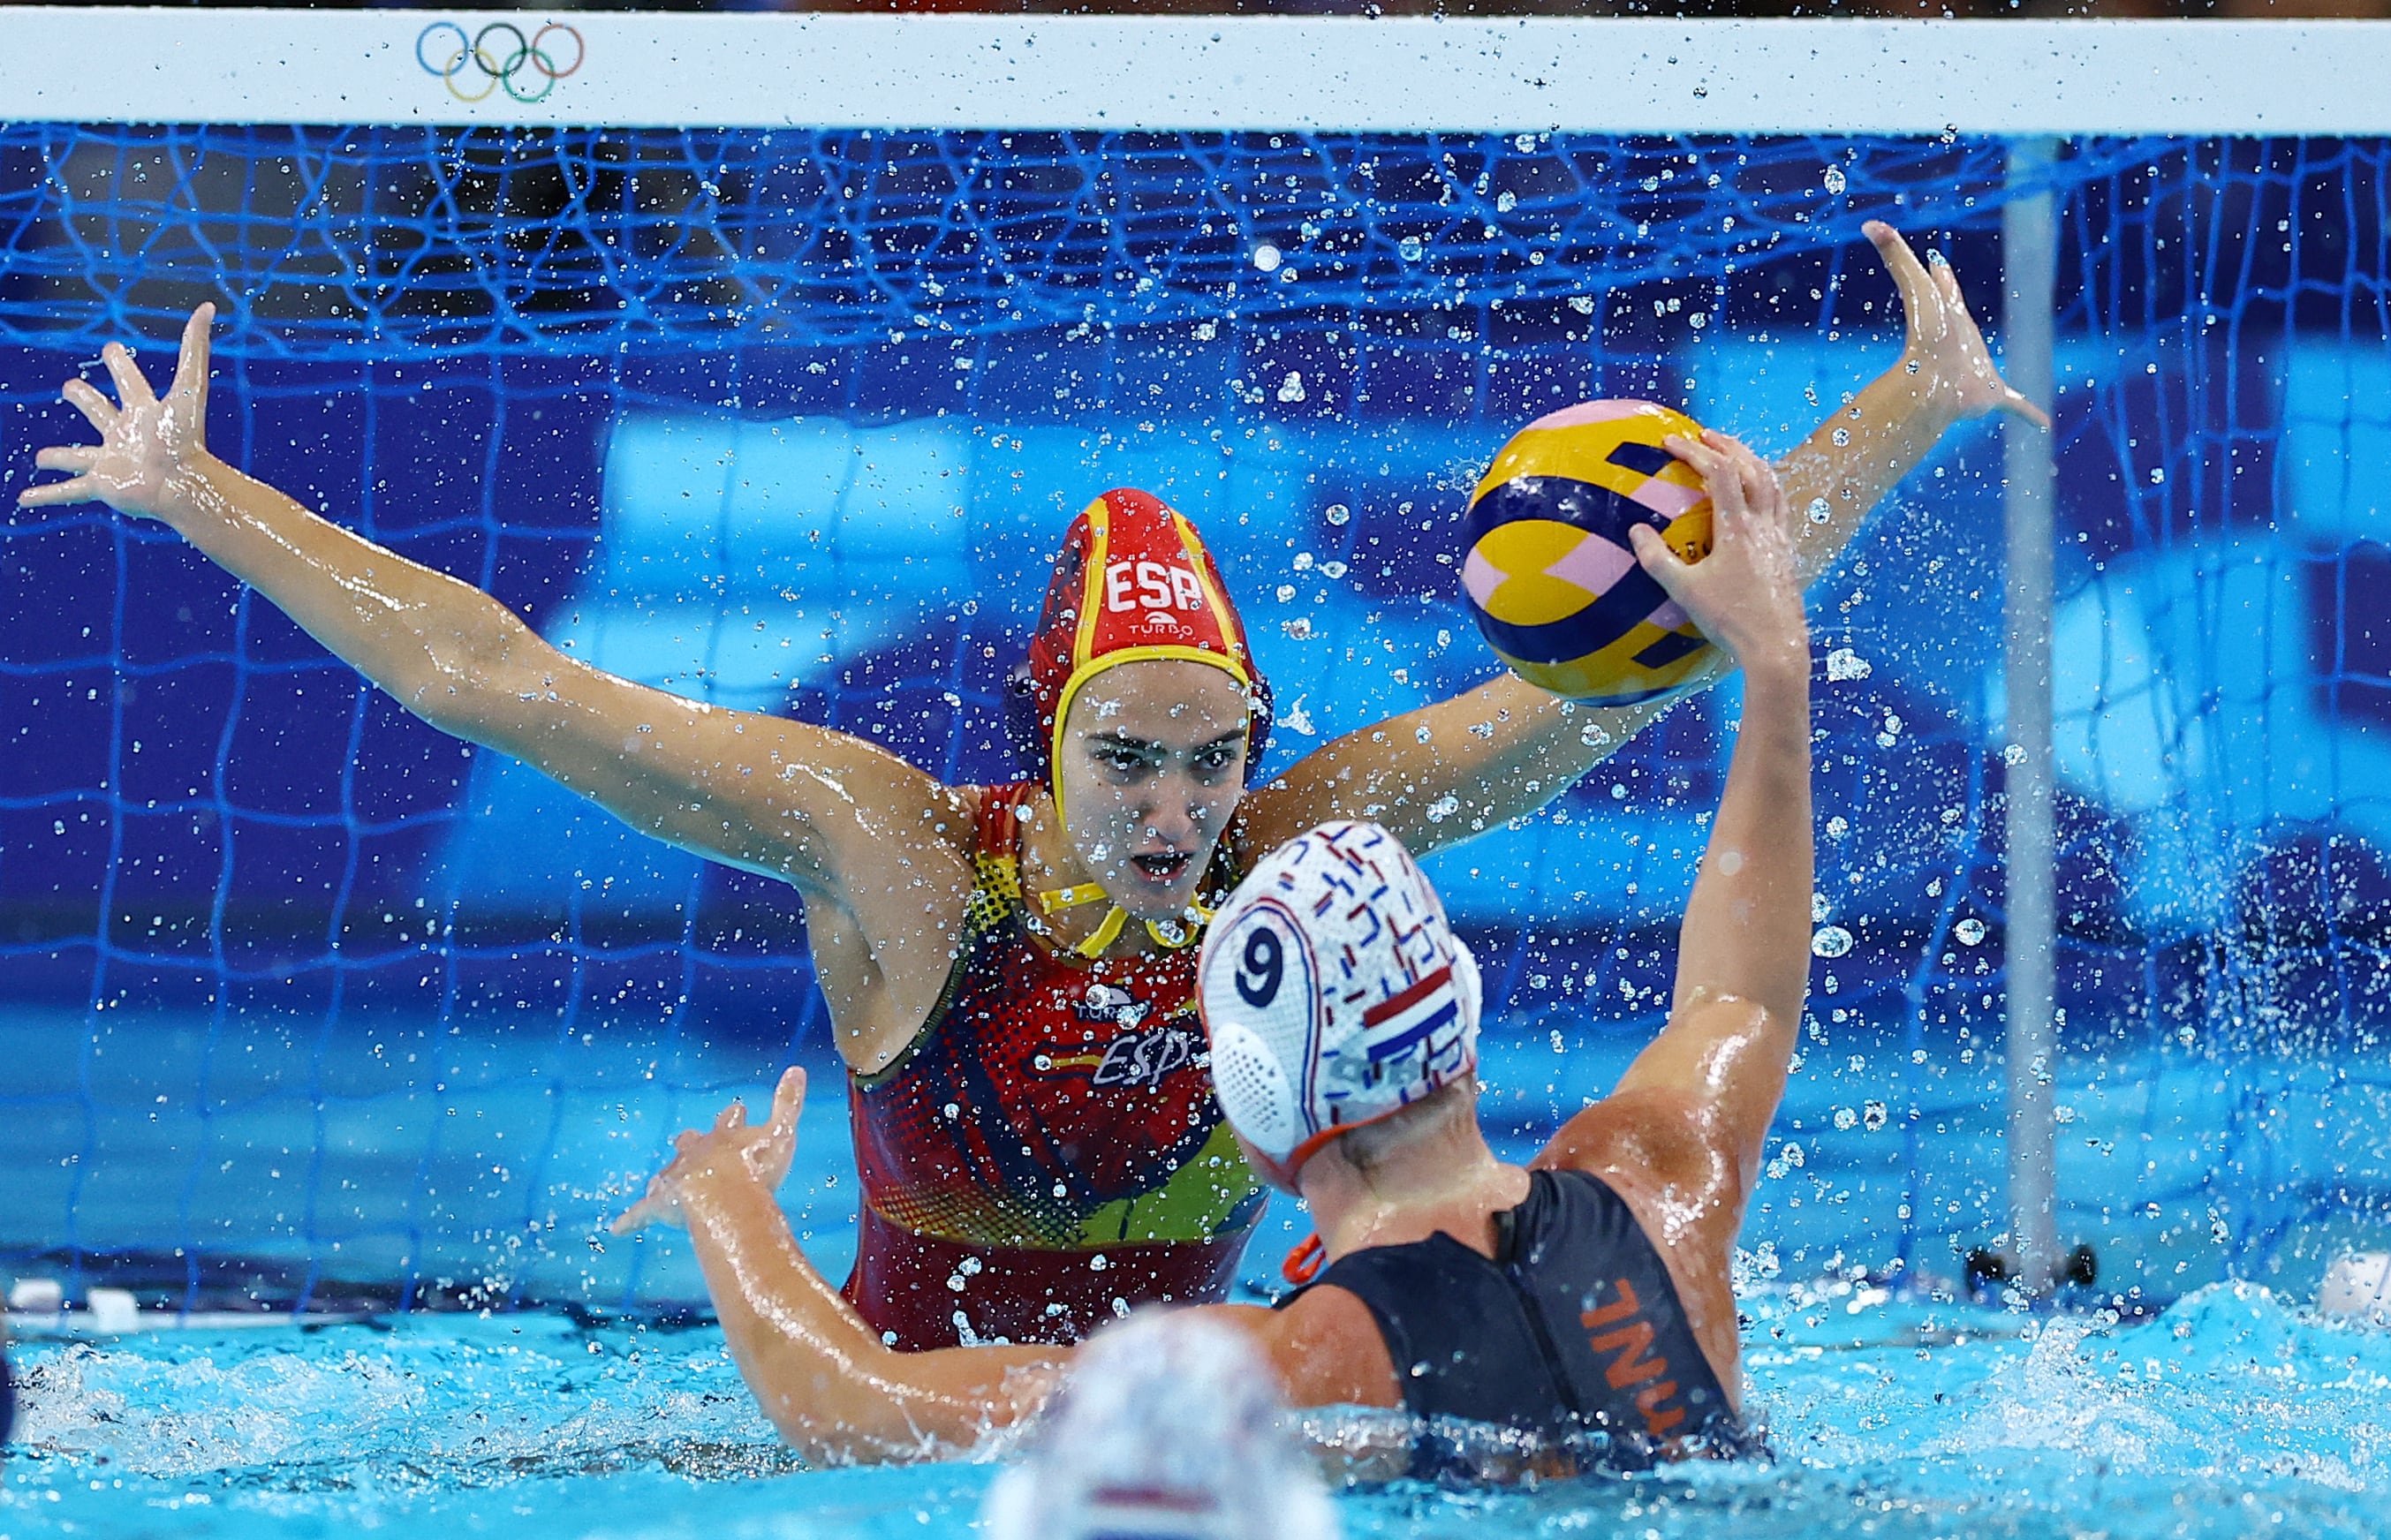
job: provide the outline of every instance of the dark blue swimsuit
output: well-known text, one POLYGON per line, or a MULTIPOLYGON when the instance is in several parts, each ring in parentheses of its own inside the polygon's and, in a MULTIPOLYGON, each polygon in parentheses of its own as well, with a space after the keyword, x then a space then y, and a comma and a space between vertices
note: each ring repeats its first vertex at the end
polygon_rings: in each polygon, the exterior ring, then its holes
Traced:
POLYGON ((1362 1250, 1336 1261, 1313 1285, 1345 1289, 1369 1307, 1386 1344, 1408 1407, 1428 1429, 1415 1448, 1415 1475, 1452 1473, 1458 1424, 1486 1424, 1562 1446, 1593 1444, 1593 1462, 1630 1469, 1688 1453, 1741 1454, 1756 1449, 1691 1333, 1662 1260, 1624 1202, 1604 1183, 1583 1172, 1537 1170, 1525 1202, 1496 1216, 1497 1253, 1492 1260, 1441 1232, 1417 1242, 1362 1250))

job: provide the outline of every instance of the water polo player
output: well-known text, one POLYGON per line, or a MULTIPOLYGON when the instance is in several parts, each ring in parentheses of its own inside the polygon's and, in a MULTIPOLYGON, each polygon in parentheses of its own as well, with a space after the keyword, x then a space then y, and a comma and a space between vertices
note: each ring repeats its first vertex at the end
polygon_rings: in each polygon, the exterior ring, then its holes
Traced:
MULTIPOLYGON (((1480 996, 1476 967, 1401 842, 1376 824, 1343 822, 1314 828, 1264 857, 1215 917, 1200 961, 1200 995, 1220 1101, 1254 1166, 1311 1207, 1328 1266, 1280 1310, 1211 1305, 1205 1314, 1249 1332, 1295 1403, 1402 1406, 1431 1421, 1411 1455, 1464 1459, 1483 1424, 1565 1449, 1583 1436, 1613 1463, 1742 1447, 1738 1330, 1729 1263, 1788 1069, 1806 990, 1812 874, 1807 639, 1787 503, 1765 465, 1712 435, 1691 456, 1713 490, 1716 549, 1687 567, 1648 528, 1634 534, 1644 566, 1746 673, 1744 709, 1720 806, 1684 918, 1670 1019, 1608 1097, 1576 1114, 1525 1169, 1496 1160, 1477 1123, 1475 1067, 1480 996)), ((1070 1358, 1056 1347, 995 1346, 899 1355, 808 1264, 772 1193, 790 1165, 805 1077, 789 1071, 761 1127, 733 1103, 709 1132, 681 1135, 677 1157, 616 1227, 665 1221, 688 1226, 736 1363, 782 1435, 819 1459, 888 1459, 950 1454, 1038 1408, 1070 1358)))
MULTIPOLYGON (((1247 794, 1269 700, 1228 597, 1193 527, 1147 494, 1109 493, 1072 523, 1014 705, 1033 778, 1009 787, 950 788, 859 738, 783 718, 711 708, 605 674, 557 650, 488 596, 365 541, 209 455, 203 436, 211 307, 187 326, 172 391, 160 401, 121 344, 102 350, 122 406, 78 379, 64 393, 103 435, 100 445, 42 449, 36 464, 73 477, 20 493, 28 506, 103 500, 123 512, 162 520, 431 725, 531 764, 645 832, 716 860, 792 882, 804 897, 814 967, 847 1069, 863 1191, 852 1301, 876 1331, 907 1349, 992 1338, 1064 1342, 1130 1303, 1221 1299, 1261 1194, 1218 1118, 1193 1016, 1194 956, 1207 908, 1254 859, 1316 823, 1370 815, 1423 853, 1542 806, 1663 708, 1661 701, 1567 716, 1554 697, 1509 674, 1389 725, 1339 738, 1247 794)), ((1886 226, 1869 226, 1907 307, 1904 356, 1785 462, 1791 496, 1828 514, 1803 530, 1804 568, 1818 571, 1872 504, 1959 417, 2023 405, 1999 380, 1946 266, 1929 271, 1886 226)))

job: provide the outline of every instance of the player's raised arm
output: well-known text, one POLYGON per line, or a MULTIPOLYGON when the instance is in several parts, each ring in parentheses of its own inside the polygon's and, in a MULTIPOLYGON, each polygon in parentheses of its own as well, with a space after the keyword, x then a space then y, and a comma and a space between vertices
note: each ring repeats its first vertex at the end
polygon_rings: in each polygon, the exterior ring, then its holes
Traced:
MULTIPOLYGON (((1328 744, 1254 796, 1246 813, 1247 848, 1260 850, 1327 818, 1371 818, 1391 828, 1415 853, 1426 854, 1544 807, 1678 700, 1724 676, 1729 661, 1722 654, 1668 695, 1623 706, 1564 705, 1557 697, 1508 673, 1455 698, 1415 711, 1328 744)), ((1864 226, 1901 292, 1907 328, 1904 351, 1895 363, 1847 404, 1841 405, 1777 468, 1788 505, 1796 514, 1792 537, 1801 582, 1814 579, 1830 566, 1882 496, 1925 456, 1953 423, 1998 410, 2047 426, 2048 416, 2001 380, 1950 267, 1938 254, 1922 263, 1899 234, 1880 221, 1864 226)))
POLYGON ((1921 461, 1954 423, 2001 410, 2048 429, 2049 414, 2009 386, 1998 374, 1949 263, 1936 251, 1923 263, 1898 232, 1881 221, 1869 221, 1863 227, 1897 287, 1905 314, 1906 340, 1900 358, 1848 404, 1837 406, 1803 443, 1777 463, 1778 474, 1798 520, 1796 540, 1803 583, 1826 571, 1884 495, 1921 461))
POLYGON ((201 306, 187 326, 173 386, 161 400, 121 343, 102 351, 121 402, 76 379, 62 392, 101 434, 99 444, 42 448, 35 463, 72 478, 25 489, 18 501, 36 507, 100 500, 125 513, 159 520, 279 606, 316 638, 417 714, 443 730, 526 761, 644 831, 711 857, 796 882, 817 897, 921 914, 920 882, 968 888, 968 866, 935 826, 964 827, 950 792, 897 759, 851 738, 768 715, 717 710, 608 674, 561 653, 492 597, 368 542, 213 456, 204 437, 213 306, 201 306))
POLYGON ((1605 1149, 1615 1159, 1622 1127, 1649 1142, 1665 1136, 1682 1148, 1664 1166, 1701 1174, 1683 1185, 1709 1187, 1703 1205, 1723 1244, 1730 1242, 1761 1163, 1762 1141, 1780 1098, 1806 993, 1814 862, 1810 776, 1809 652, 1791 528, 1795 516, 1769 468, 1716 434, 1703 445, 1680 447, 1713 487, 1718 544, 1708 559, 1687 565, 1648 533, 1636 536, 1639 558, 1708 635, 1734 655, 1745 676, 1743 711, 1723 797, 1681 927, 1678 963, 1669 1020, 1608 1099, 1572 1122, 1547 1154, 1555 1163, 1582 1163, 1605 1149))
POLYGON ((1673 696, 1620 707, 1576 706, 1508 673, 1470 691, 1342 736, 1315 751, 1272 782, 1250 792, 1239 811, 1240 839, 1255 856, 1322 822, 1363 818, 1384 826, 1423 857, 1546 804, 1681 697, 1673 696))

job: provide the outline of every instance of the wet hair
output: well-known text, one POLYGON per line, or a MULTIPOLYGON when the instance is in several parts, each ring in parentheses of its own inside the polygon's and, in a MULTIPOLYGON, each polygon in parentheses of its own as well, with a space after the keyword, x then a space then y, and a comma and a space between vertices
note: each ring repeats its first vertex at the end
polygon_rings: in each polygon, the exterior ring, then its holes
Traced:
POLYGON ((1365 1176, 1373 1174, 1402 1149, 1433 1135, 1443 1133, 1474 1120, 1478 1085, 1474 1072, 1450 1083, 1386 1117, 1360 1125, 1337 1137, 1333 1145, 1351 1166, 1365 1176))

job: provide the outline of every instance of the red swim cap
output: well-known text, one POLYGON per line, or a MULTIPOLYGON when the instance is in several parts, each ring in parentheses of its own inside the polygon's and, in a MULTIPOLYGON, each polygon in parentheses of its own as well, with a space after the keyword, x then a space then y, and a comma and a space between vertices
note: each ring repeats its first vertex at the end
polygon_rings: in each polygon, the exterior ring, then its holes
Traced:
POLYGON ((1154 659, 1195 661, 1221 668, 1248 690, 1249 707, 1247 773, 1249 780, 1260 758, 1271 723, 1271 699, 1212 558, 1189 520, 1150 494, 1124 487, 1104 493, 1075 519, 1058 553, 1037 633, 1008 683, 1007 724, 1016 754, 1031 776, 1050 782, 1070 701, 1090 678, 1121 662, 1154 659))

